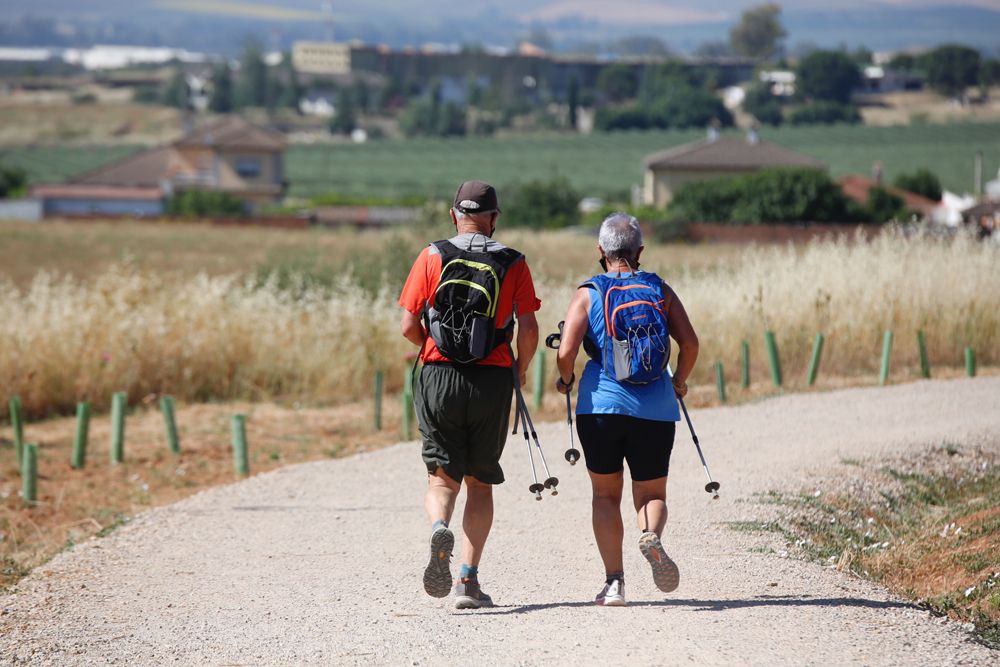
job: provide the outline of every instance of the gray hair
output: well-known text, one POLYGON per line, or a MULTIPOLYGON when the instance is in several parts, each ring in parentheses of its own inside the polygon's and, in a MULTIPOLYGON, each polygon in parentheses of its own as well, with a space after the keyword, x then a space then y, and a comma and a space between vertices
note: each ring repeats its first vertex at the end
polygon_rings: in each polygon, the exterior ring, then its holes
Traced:
POLYGON ((599 235, 599 244, 605 255, 610 260, 619 260, 623 259, 631 263, 635 261, 638 253, 643 244, 641 227, 635 217, 623 212, 614 212, 605 218, 601 225, 599 235))

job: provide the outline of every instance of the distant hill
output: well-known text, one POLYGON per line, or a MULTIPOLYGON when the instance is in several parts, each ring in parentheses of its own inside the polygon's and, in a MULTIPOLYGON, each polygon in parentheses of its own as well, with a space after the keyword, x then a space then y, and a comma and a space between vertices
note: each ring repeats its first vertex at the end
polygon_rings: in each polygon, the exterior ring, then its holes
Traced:
MULTIPOLYGON (((703 42, 724 40, 747 2, 737 0, 623 0, 613 3, 596 0, 493 0, 481 2, 462 0, 423 0, 417 12, 412 2, 401 0, 274 0, 267 1, 219 0, 5 0, 0 26, 0 45, 87 45, 95 43, 122 43, 177 46, 200 50, 235 52, 248 35, 256 35, 271 47, 285 47, 295 39, 328 37, 332 32, 336 38, 403 46, 433 42, 445 44, 472 43, 509 47, 533 27, 543 29, 553 37, 557 48, 585 42, 605 43, 628 34, 657 35, 676 51, 690 51, 703 42)), ((873 49, 931 46, 954 40, 994 52, 1000 49, 1000 3, 990 0, 960 0, 961 5, 949 5, 943 0, 897 0, 878 2, 855 0, 785 0, 783 19, 789 33, 788 46, 810 43, 823 47, 864 45, 873 49)))

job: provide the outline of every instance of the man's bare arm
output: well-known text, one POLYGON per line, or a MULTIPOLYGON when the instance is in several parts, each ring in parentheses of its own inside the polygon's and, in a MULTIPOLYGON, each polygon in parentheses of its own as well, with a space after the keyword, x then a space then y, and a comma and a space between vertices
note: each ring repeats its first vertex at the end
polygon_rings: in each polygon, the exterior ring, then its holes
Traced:
POLYGON ((400 326, 402 334, 406 339, 418 347, 422 347, 426 338, 426 333, 422 324, 420 316, 404 310, 401 319, 400 326))

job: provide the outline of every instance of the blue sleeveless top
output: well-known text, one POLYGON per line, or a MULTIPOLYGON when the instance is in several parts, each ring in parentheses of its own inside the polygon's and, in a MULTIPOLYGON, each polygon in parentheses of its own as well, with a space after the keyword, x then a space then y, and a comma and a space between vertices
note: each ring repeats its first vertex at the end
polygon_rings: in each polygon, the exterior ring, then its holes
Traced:
MULTIPOLYGON (((620 383, 604 374, 600 363, 589 359, 579 382, 576 414, 619 414, 654 421, 680 421, 679 408, 669 375, 665 374, 659 381, 643 385, 620 383)), ((589 288, 590 300, 588 315, 588 335, 603 351, 605 342, 605 327, 603 305, 599 292, 589 288)), ((628 278, 632 273, 608 274, 628 278)))

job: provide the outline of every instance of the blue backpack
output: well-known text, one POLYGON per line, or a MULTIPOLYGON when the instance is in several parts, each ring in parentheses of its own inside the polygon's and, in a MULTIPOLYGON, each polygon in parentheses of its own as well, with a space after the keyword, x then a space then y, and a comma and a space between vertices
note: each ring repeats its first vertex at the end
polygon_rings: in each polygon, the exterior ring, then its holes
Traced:
POLYGON ((603 274, 595 276, 581 286, 594 289, 600 294, 603 305, 605 343, 602 350, 587 335, 584 346, 591 358, 602 364, 603 372, 620 383, 647 384, 659 380, 667 369, 670 355, 670 346, 666 312, 668 307, 663 289, 663 281, 653 272, 638 272, 628 276, 619 277, 603 274))

